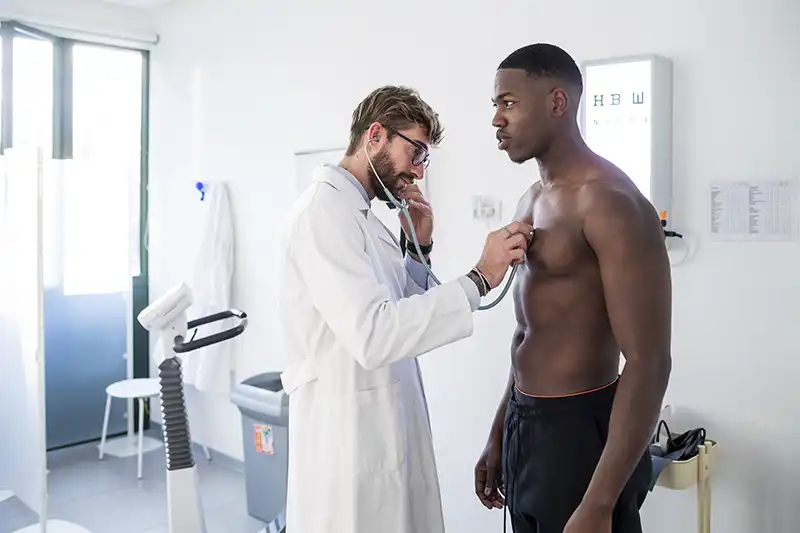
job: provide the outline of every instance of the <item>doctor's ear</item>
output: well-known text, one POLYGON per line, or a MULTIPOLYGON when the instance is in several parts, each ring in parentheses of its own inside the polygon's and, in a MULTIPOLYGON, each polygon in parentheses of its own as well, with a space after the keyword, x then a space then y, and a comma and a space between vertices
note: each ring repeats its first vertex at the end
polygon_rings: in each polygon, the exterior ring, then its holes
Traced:
POLYGON ((376 143, 380 141, 383 133, 381 124, 376 122, 376 123, 371 124, 369 128, 366 133, 367 143, 376 143))

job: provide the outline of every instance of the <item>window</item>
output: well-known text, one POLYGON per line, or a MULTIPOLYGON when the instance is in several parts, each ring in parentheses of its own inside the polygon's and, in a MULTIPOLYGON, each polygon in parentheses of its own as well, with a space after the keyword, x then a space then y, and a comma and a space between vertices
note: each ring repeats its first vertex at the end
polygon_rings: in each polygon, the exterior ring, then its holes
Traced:
POLYGON ((13 39, 13 55, 12 84, 13 88, 12 123, 13 132, 12 147, 41 147, 49 159, 53 151, 53 45, 51 41, 18 33, 13 39))
POLYGON ((142 85, 143 59, 140 52, 87 45, 75 45, 72 50, 73 70, 73 128, 72 132, 73 160, 64 181, 64 292, 68 294, 108 293, 128 290, 132 276, 139 275, 139 185, 140 181, 142 85))
POLYGON ((57 248, 59 223, 53 197, 57 184, 51 159, 53 148, 54 45, 52 40, 26 32, 16 30, 12 35, 12 61, 10 70, 12 91, 11 96, 11 130, 10 147, 15 153, 15 162, 8 161, 9 169, 22 173, 27 178, 36 179, 38 160, 37 150, 41 150, 43 158, 47 161, 44 189, 43 230, 45 252, 43 257, 45 286, 50 287, 60 282, 58 255, 52 251, 57 248))
POLYGON ((72 52, 73 62, 73 158, 84 160, 113 159, 121 158, 138 169, 140 155, 143 57, 140 52, 87 45, 75 45, 72 52))
POLYGON ((3 116, 6 107, 3 98, 5 91, 3 88, 3 76, 6 74, 3 63, 3 54, 1 53, 4 48, 3 42, 5 37, 0 32, 0 229, 5 219, 6 205, 6 186, 5 171, 6 173, 5 159, 3 155, 3 150, 5 145, 6 127, 3 120, 3 116))
MULTIPOLYGON (((141 275, 141 192, 144 174, 142 145, 145 96, 146 52, 84 43, 55 36, 15 22, 3 21, 0 26, 0 157, 7 149, 26 150, 39 147, 44 155, 44 195, 45 281, 48 288, 59 287, 64 294, 96 294, 129 291, 132 277, 141 275)), ((0 216, 5 202, 5 180, 0 179, 0 216)), ((8 160, 0 158, 0 171, 8 166, 8 160)))

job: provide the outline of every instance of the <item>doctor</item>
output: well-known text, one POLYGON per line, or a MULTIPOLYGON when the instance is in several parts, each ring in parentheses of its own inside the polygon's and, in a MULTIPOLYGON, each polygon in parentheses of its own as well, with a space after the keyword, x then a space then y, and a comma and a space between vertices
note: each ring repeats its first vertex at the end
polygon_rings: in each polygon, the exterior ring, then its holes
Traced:
MULTIPOLYGON (((437 287, 429 283, 424 268, 413 254, 403 256, 396 239, 370 210, 371 199, 388 200, 381 182, 397 197, 408 200, 415 231, 426 255, 432 251, 433 213, 414 181, 422 179, 431 144, 440 143, 443 129, 435 112, 410 88, 389 86, 376 89, 361 102, 353 113, 349 146, 340 165, 316 168, 313 185, 295 202, 282 234, 280 304, 288 366, 281 379, 290 401, 287 531, 305 533, 442 533, 444 529, 438 481, 425 396, 416 357, 472 334, 473 315, 488 287, 499 286, 511 264, 522 260, 532 228, 518 222, 489 234, 477 266, 462 277, 437 287)), ((401 218, 405 234, 410 234, 405 218, 401 218)))

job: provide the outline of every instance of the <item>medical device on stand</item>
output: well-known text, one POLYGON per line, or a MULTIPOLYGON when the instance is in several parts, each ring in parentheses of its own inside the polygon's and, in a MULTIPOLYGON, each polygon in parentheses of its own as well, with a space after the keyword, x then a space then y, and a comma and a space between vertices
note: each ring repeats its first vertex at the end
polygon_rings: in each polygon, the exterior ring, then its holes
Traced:
POLYGON ((150 305, 138 315, 138 321, 146 330, 156 332, 172 345, 172 353, 164 350, 164 359, 159 365, 160 397, 166 458, 168 518, 169 533, 207 533, 198 486, 198 474, 192 451, 192 445, 184 397, 184 387, 181 369, 181 362, 177 355, 187 353, 203 347, 232 339, 244 332, 248 321, 246 313, 236 310, 227 310, 187 322, 186 311, 192 304, 192 293, 188 286, 181 284, 150 305), (238 319, 238 324, 232 328, 194 340, 198 327, 230 318, 238 319), (191 340, 186 341, 189 330, 195 330, 191 340))

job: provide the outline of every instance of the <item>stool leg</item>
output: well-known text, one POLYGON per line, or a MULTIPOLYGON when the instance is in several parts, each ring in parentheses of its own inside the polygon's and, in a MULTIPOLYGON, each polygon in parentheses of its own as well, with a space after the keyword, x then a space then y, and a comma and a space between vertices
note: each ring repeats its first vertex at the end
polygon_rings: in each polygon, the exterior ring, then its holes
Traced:
POLYGON ((104 447, 106 439, 108 423, 109 423, 110 411, 112 396, 107 394, 107 399, 105 409, 104 419, 101 437, 101 440, 99 454, 99 459, 102 460, 104 455, 104 447))
POLYGON ((138 448, 138 479, 142 479, 142 466, 143 444, 143 426, 145 413, 144 408, 144 402, 143 398, 139 398, 139 425, 138 448))

